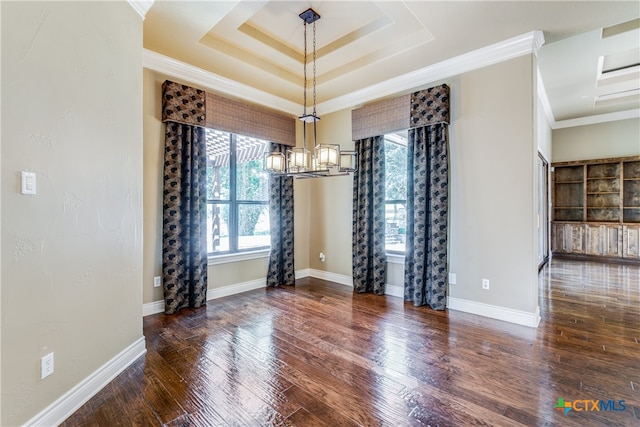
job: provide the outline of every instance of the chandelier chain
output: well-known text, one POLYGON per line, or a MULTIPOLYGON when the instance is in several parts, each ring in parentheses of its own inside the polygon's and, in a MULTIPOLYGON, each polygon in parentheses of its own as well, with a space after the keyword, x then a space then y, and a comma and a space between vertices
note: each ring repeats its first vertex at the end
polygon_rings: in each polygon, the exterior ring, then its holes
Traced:
POLYGON ((304 69, 304 82, 303 111, 303 115, 307 116, 306 115, 307 111, 307 24, 305 20, 304 25, 304 53, 303 57, 304 69))
POLYGON ((285 156, 279 149, 265 155, 264 168, 275 176, 291 176, 297 178, 315 178, 333 176, 349 175, 357 170, 357 153, 353 151, 341 151, 339 144, 326 143, 318 144, 317 133, 317 124, 320 119, 317 115, 317 42, 316 21, 320 19, 320 15, 310 8, 298 15, 304 22, 303 33, 304 37, 303 74, 304 79, 303 94, 303 115, 298 118, 302 121, 302 147, 295 147, 288 149, 285 156), (312 128, 313 150, 307 149, 308 126, 312 128), (309 88, 310 82, 312 86, 312 97, 313 109, 312 113, 308 114, 310 97, 309 88), (308 37, 313 37, 312 43, 313 55, 309 51, 310 47, 308 37), (313 24, 313 30, 312 35, 308 33, 308 24, 313 24), (312 61, 312 71, 308 70, 308 64, 312 61), (313 72, 313 76, 309 76, 309 72, 313 72))
POLYGON ((316 24, 314 20, 313 25, 313 113, 315 117, 316 115, 316 24))

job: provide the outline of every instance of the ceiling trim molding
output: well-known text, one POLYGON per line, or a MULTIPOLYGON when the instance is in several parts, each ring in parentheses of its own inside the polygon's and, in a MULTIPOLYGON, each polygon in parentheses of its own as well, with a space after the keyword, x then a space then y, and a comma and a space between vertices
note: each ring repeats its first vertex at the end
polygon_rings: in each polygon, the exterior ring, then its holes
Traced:
MULTIPOLYGON (((535 54, 544 43, 543 31, 536 30, 432 65, 344 95, 317 105, 320 114, 326 114, 341 110, 354 108, 371 101, 426 86, 451 77, 528 54, 535 54)), ((293 102, 161 54, 148 49, 143 49, 143 67, 158 72, 228 95, 253 102, 297 117, 302 108, 301 104, 293 102)), ((539 70, 537 76, 537 92, 552 130, 635 118, 640 118, 640 109, 555 121, 539 70)), ((145 0, 129 0, 130 4, 137 3, 153 3, 145 0)))
POLYGON ((640 109, 635 109, 631 110, 628 110, 611 113, 596 115, 558 121, 552 124, 552 129, 560 129, 609 122, 629 119, 640 118, 640 109))
POLYGON ((141 16, 144 21, 146 14, 152 6, 155 0, 128 0, 128 2, 137 13, 141 16))
POLYGON ((352 108, 374 100, 434 83, 450 77, 481 68, 528 54, 536 53, 545 41, 542 31, 536 30, 443 61, 390 79, 386 81, 346 94, 318 104, 317 108, 322 115, 348 108, 352 108))
MULTIPOLYGON (((353 108, 380 98, 427 85, 460 74, 528 54, 536 53, 545 41, 542 31, 533 31, 483 48, 478 49, 432 65, 335 98, 316 105, 320 114, 327 114, 344 109, 353 108)), ((293 102, 221 76, 148 49, 143 50, 143 67, 191 82, 216 91, 244 99, 297 116, 302 107, 299 103, 293 102)))
POLYGON ((174 77, 179 78, 196 85, 211 89, 217 92, 257 103, 272 109, 298 116, 302 108, 299 104, 235 81, 161 54, 148 49, 143 49, 143 67, 158 72, 174 77))

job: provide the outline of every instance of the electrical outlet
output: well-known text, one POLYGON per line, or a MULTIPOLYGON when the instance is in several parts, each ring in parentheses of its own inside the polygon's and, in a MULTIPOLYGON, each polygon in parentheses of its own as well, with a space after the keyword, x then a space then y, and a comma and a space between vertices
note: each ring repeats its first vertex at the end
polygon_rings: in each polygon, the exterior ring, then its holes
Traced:
POLYGON ((156 287, 160 287, 161 285, 161 276, 156 276, 154 277, 153 286, 156 287))
POLYGON ((41 358, 41 379, 43 379, 48 376, 52 374, 54 371, 54 353, 51 353, 41 358))
POLYGON ((453 284, 452 285, 456 284, 456 274, 454 273, 449 273, 449 277, 448 280, 449 284, 453 284))
POLYGON ((487 290, 491 289, 490 288, 490 281, 487 279, 482 279, 482 289, 487 290))

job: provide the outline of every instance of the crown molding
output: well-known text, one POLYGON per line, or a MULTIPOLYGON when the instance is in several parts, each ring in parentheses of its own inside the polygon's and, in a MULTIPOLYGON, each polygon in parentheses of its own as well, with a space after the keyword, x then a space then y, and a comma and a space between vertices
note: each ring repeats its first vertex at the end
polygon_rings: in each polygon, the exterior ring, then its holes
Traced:
MULTIPOLYGON (((542 31, 534 31, 503 41, 411 72, 365 88, 319 103, 317 107, 322 115, 354 107, 387 96, 409 90, 473 70, 528 54, 536 53, 545 41, 542 31)), ((143 66, 148 69, 166 74, 226 94, 244 99, 297 116, 302 107, 302 105, 243 84, 150 50, 144 48, 143 57, 143 66)))
POLYGON ((204 88, 208 88, 220 93, 226 94, 239 98, 263 105, 269 108, 284 112, 297 116, 302 108, 299 104, 246 85, 161 54, 148 49, 143 49, 143 67, 158 72, 174 77, 179 78, 204 88))
MULTIPOLYGON (((318 104, 318 109, 322 115, 350 108, 384 97, 421 87, 467 72, 528 54, 537 54, 538 49, 545 43, 542 31, 533 31, 447 60, 446 60, 318 104)), ((299 104, 221 76, 148 49, 143 49, 143 67, 158 72, 171 76, 220 93, 243 99, 296 116, 303 107, 299 104)), ((540 73, 537 70, 537 92, 552 130, 635 118, 640 118, 640 109, 584 117, 566 120, 556 121, 553 114, 540 73)), ((153 3, 140 0, 130 0, 130 3, 153 3)))
POLYGON ((388 80, 335 98, 317 105, 322 115, 363 104, 373 100, 437 82, 470 71, 515 58, 527 54, 535 54, 545 41, 542 31, 536 30, 449 59, 393 78, 388 80))
POLYGON ((558 121, 552 124, 552 129, 560 129, 581 126, 589 125, 622 120, 640 118, 640 109, 634 109, 632 110, 628 110, 604 114, 583 117, 558 121))
POLYGON ((128 0, 128 2, 132 7, 142 18, 144 20, 147 13, 153 4, 155 0, 128 0))

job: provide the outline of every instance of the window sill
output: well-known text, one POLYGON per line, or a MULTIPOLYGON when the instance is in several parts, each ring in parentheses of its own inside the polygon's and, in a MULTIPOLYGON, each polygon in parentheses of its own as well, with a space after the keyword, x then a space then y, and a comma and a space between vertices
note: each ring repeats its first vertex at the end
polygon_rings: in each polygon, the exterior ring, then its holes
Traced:
POLYGON ((208 266, 235 262, 249 260, 264 258, 268 258, 270 254, 270 249, 265 249, 261 250, 235 253, 229 254, 209 256, 208 259, 208 266))
POLYGON ((394 253, 386 253, 386 259, 387 263, 392 264, 401 264, 403 265, 405 261, 405 257, 404 254, 394 253))

